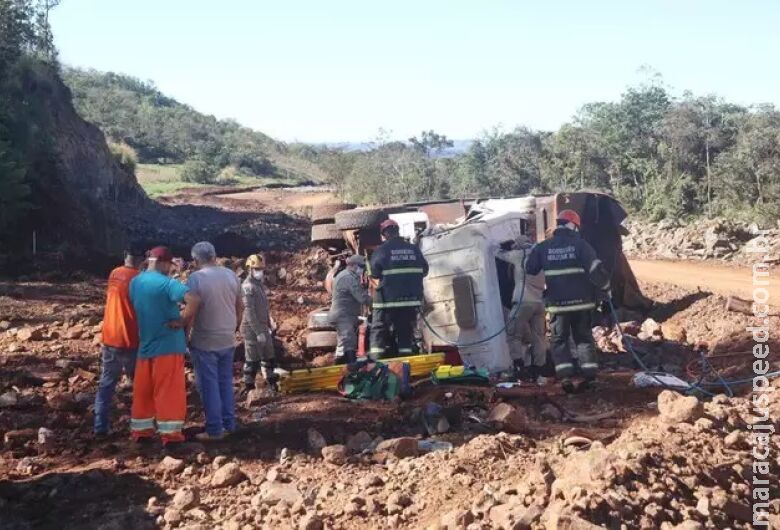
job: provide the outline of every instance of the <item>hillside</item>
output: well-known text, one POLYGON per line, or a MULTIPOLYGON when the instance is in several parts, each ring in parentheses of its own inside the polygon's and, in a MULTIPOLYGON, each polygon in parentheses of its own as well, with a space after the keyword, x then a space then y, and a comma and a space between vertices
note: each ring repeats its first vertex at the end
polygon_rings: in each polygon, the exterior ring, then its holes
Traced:
POLYGON ((100 128, 110 142, 119 146, 140 164, 170 166, 166 168, 148 168, 139 175, 139 181, 153 195, 160 191, 171 191, 184 184, 263 184, 270 179, 296 183, 325 180, 324 174, 313 164, 299 157, 284 144, 231 120, 219 120, 213 116, 206 115, 162 93, 152 84, 122 74, 68 68, 63 71, 64 80, 72 91, 74 104, 82 117, 100 128), (159 178, 146 179, 147 174, 162 174, 170 176, 161 186, 159 178))

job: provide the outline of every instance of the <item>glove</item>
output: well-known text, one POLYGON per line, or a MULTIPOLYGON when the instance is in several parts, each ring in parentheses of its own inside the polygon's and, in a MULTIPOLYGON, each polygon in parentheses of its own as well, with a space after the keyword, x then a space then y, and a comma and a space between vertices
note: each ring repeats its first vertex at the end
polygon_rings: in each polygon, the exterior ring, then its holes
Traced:
POLYGON ((258 345, 262 346, 266 344, 267 340, 267 335, 266 333, 262 333, 257 335, 256 340, 258 344, 258 345))

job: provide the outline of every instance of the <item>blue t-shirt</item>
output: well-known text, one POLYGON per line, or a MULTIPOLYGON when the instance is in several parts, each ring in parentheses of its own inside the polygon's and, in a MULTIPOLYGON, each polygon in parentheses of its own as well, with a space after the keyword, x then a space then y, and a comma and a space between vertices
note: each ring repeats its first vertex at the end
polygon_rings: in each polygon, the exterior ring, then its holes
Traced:
POLYGON ((184 329, 170 329, 166 323, 181 318, 178 304, 182 302, 189 288, 179 281, 168 277, 156 271, 147 271, 139 274, 130 283, 129 293, 136 315, 139 331, 139 343, 138 358, 148 359, 167 354, 184 354, 186 350, 186 341, 184 329))

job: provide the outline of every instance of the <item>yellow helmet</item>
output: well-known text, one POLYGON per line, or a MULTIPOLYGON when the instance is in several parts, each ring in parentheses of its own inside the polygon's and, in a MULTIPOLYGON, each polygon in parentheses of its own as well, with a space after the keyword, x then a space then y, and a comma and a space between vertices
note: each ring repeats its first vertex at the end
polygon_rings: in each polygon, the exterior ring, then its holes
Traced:
POLYGON ((246 267, 249 269, 265 269, 265 261, 261 254, 254 254, 249 256, 246 262, 246 267))

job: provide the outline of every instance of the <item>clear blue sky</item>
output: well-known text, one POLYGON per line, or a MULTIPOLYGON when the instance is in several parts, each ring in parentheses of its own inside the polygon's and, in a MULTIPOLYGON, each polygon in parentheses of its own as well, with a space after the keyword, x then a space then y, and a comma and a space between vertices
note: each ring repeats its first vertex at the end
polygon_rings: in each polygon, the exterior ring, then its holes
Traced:
POLYGON ((519 124, 551 130, 568 120, 584 102, 616 99, 627 86, 643 80, 638 68, 648 65, 660 73, 675 95, 687 89, 701 95, 715 93, 737 103, 780 102, 780 0, 557 0, 544 1, 452 0, 328 0, 219 0, 64 0, 51 16, 57 44, 65 64, 126 73, 155 83, 163 92, 204 112, 232 119, 286 141, 366 141, 374 138, 381 126, 401 140, 430 127, 455 139, 472 138, 497 125, 509 130, 519 124))

